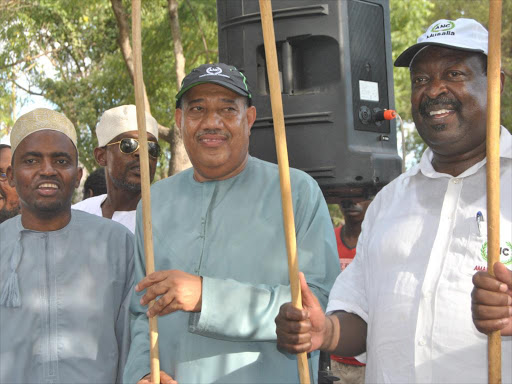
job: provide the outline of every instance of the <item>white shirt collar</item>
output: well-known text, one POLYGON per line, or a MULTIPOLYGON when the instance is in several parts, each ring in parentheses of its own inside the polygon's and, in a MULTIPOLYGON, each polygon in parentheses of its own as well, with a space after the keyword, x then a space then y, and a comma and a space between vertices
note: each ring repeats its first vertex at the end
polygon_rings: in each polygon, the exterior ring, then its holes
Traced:
MULTIPOLYGON (((435 170, 432 165, 433 153, 431 149, 427 147, 421 158, 420 163, 408 171, 408 177, 412 177, 421 171, 426 176, 432 178, 437 178, 446 177, 451 178, 454 176, 444 173, 440 173, 435 170)), ((505 158, 512 158, 512 136, 508 130, 505 127, 501 126, 500 135, 500 157, 505 158)), ((482 166, 486 164, 486 158, 475 164, 457 177, 466 177, 475 174, 482 166)))

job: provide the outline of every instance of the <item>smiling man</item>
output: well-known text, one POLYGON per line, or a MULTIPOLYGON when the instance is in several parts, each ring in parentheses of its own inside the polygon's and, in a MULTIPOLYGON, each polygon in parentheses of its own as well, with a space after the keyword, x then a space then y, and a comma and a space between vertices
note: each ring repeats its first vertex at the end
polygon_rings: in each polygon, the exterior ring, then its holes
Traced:
POLYGON ((19 200, 15 188, 11 187, 7 179, 7 170, 11 164, 12 153, 10 145, 0 144, 0 223, 19 214, 19 200))
MULTIPOLYGON (((487 337, 476 330, 472 320, 471 306, 472 276, 487 265, 486 208, 486 135, 487 89, 486 62, 488 34, 484 27, 472 19, 453 20, 440 20, 431 25, 415 44, 402 53, 395 62, 395 66, 409 67, 412 93, 411 97, 412 113, 417 130, 429 147, 423 155, 420 163, 384 188, 369 207, 362 228, 354 261, 337 280, 330 294, 328 308, 330 314, 326 317, 308 288, 303 283, 303 300, 306 310, 300 311, 287 304, 283 306, 277 319, 278 345, 293 353, 321 349, 348 357, 367 351, 366 383, 487 383, 487 337)), ((512 268, 508 244, 512 243, 512 136, 503 126, 501 132, 501 260, 512 268)), ((510 301, 507 306, 506 281, 492 285, 487 278, 480 288, 501 290, 501 308, 493 309, 489 294, 475 293, 475 299, 483 304, 474 313, 483 320, 510 314, 510 301)), ((503 336, 502 341, 502 382, 512 382, 512 336, 503 336)), ((477 321, 484 331, 490 328, 477 321)))
POLYGON ((128 305, 133 277, 133 235, 120 224, 83 212, 71 210, 71 198, 80 181, 82 170, 78 166, 77 138, 74 126, 64 115, 47 109, 37 109, 20 117, 11 131, 12 163, 7 172, 9 183, 16 188, 21 204, 21 214, 0 224, 0 360, 0 383, 120 383, 129 345, 129 318, 128 305))
MULTIPOLYGON (((96 128, 96 134, 98 141, 98 146, 94 151, 95 159, 100 166, 104 167, 107 189, 107 193, 87 199, 75 204, 72 208, 114 220, 124 225, 134 233, 135 231, 136 207, 141 197, 141 180, 139 154, 138 129, 137 124, 136 109, 135 105, 124 105, 107 110, 102 116, 96 128)), ((146 112, 146 124, 149 156, 150 174, 150 180, 153 180, 160 151, 158 143, 158 125, 156 121, 150 114, 146 112)))
MULTIPOLYGON (((124 378, 126 383, 135 383, 149 373, 148 316, 159 316, 159 342, 162 383, 172 383, 171 377, 182 383, 298 383, 297 360, 277 350, 274 319, 281 304, 290 300, 290 291, 277 166, 248 156, 250 130, 256 118, 256 109, 251 104, 251 94, 244 75, 234 67, 223 64, 201 65, 186 76, 177 97, 176 124, 181 129, 185 146, 194 168, 158 182, 152 188, 152 216, 156 272, 145 278, 141 217, 137 214, 136 249, 136 279, 138 283, 131 305, 133 339, 124 378), (147 303, 158 297, 156 304, 148 310, 147 303)), ((303 172, 292 169, 291 174, 299 263, 321 301, 325 304, 328 292, 340 270, 331 223, 327 207, 317 183, 303 172)), ((318 353, 311 356, 313 372, 318 372, 318 353)))

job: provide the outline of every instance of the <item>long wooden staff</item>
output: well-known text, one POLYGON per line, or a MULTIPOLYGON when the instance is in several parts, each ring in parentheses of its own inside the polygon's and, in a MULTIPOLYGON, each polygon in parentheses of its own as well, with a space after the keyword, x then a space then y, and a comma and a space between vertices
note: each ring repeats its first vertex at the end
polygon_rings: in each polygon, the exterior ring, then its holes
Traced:
MULTIPOLYGON (((283 109, 281 91, 278 70, 278 66, 273 21, 271 0, 259 0, 265 51, 270 91, 271 103, 279 171, 283 214, 284 228, 287 252, 292 301, 293 305, 297 308, 302 308, 299 273, 296 244, 296 239, 289 168, 283 109)), ((304 351, 297 356, 298 362, 298 369, 301 384, 310 383, 309 370, 307 355, 304 351)))
MULTIPOLYGON (((150 176, 145 112, 144 97, 144 87, 142 67, 141 32, 141 0, 132 0, 132 38, 134 62, 134 83, 138 130, 141 178, 142 204, 142 214, 144 237, 144 246, 146 270, 146 276, 154 272, 154 258, 151 215, 150 184, 150 176)), ((157 317, 153 316, 149 321, 150 360, 151 378, 151 382, 155 384, 160 384, 160 370, 158 346, 158 340, 157 317)), ((154 300, 149 303, 149 308, 154 304, 154 300)))
MULTIPOLYGON (((494 276, 494 264, 500 260, 500 150, 499 146, 500 134, 500 97, 501 87, 500 80, 501 58, 501 20, 502 4, 501 0, 489 0, 489 22, 488 65, 487 75, 488 79, 487 104, 487 132, 486 143, 487 169, 487 198, 488 232, 488 272, 494 276)), ((493 384, 501 384, 501 338, 500 331, 494 331, 488 337, 488 383, 493 384)))
MULTIPOLYGON (((488 54, 488 64, 487 77, 488 77, 486 134, 487 178, 488 254, 488 272, 494 276, 494 264, 500 260, 500 150, 499 146, 500 134, 500 97, 501 87, 500 80, 501 58, 501 26, 502 0, 489 0, 489 31, 488 54)), ((488 337, 488 384, 501 384, 501 336, 500 331, 494 331, 488 337)))

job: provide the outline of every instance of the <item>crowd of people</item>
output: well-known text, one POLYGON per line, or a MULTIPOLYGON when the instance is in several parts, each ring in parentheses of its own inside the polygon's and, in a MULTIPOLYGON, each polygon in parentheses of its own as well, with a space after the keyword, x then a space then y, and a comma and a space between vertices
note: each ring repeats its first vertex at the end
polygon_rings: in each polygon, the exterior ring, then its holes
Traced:
MULTIPOLYGON (((485 230, 486 192, 487 30, 473 19, 439 20, 395 61, 396 66, 409 68, 411 79, 411 107, 416 128, 428 147, 419 164, 394 180, 371 200, 342 204, 345 226, 334 229, 319 185, 303 171, 290 169, 303 307, 297 310, 290 302, 278 167, 249 155, 249 138, 257 113, 246 77, 233 66, 221 63, 200 65, 186 76, 177 95, 175 120, 193 167, 152 185, 151 192, 155 272, 146 276, 140 199, 141 191, 138 136, 135 107, 126 104, 103 112, 96 129, 98 144, 93 153, 100 170, 84 187, 84 200, 72 206, 72 195, 82 179, 75 127, 65 115, 46 109, 36 109, 21 116, 11 129, 11 145, 0 145, 0 383, 151 383, 148 320, 158 315, 161 383, 298 383, 296 353, 307 352, 311 376, 316 381, 319 351, 332 355, 334 373, 345 383, 483 383, 487 381, 486 333, 502 331, 502 382, 512 383, 512 135, 502 126, 500 138, 501 182, 501 261, 494 266, 495 277, 485 271, 487 242, 485 230)), ((157 121, 146 113, 150 175, 153 180, 160 152, 157 121)))

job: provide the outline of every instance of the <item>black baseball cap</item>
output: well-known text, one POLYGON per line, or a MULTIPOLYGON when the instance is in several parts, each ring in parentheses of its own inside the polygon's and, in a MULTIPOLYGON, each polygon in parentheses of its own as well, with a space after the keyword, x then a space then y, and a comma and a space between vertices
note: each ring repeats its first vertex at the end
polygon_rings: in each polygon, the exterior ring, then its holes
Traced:
POLYGON ((176 96, 176 108, 178 108, 181 97, 189 90, 195 86, 205 83, 213 83, 224 87, 242 96, 250 98, 252 97, 245 75, 235 67, 222 63, 216 63, 212 64, 204 64, 192 70, 183 80, 179 91, 176 96))

